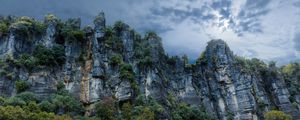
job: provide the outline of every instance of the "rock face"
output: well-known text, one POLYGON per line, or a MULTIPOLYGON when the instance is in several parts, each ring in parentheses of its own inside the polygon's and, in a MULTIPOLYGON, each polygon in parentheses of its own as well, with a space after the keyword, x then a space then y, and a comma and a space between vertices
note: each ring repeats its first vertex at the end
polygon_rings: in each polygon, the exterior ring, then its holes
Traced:
MULTIPOLYGON (((65 61, 63 65, 50 68, 46 67, 40 67, 29 70, 23 67, 16 67, 10 62, 9 65, 1 64, 2 71, 6 70, 12 75, 1 75, 0 80, 0 95, 7 96, 12 96, 16 94, 16 88, 14 84, 16 80, 23 80, 30 83, 29 91, 36 93, 39 98, 43 99, 57 90, 57 86, 59 82, 63 82, 66 88, 72 95, 80 100, 87 105, 94 103, 108 96, 114 96, 118 102, 133 100, 139 94, 144 94, 146 98, 151 97, 155 99, 164 105, 168 104, 168 96, 174 96, 178 102, 185 102, 193 106, 201 105, 205 107, 207 112, 213 115, 218 119, 223 120, 258 120, 263 119, 263 113, 274 108, 278 109, 292 115, 296 119, 300 119, 299 115, 299 111, 291 101, 291 96, 281 75, 276 67, 267 67, 257 66, 253 68, 246 66, 255 62, 251 61, 247 64, 234 54, 223 40, 213 40, 209 42, 205 51, 200 57, 195 65, 188 64, 184 59, 177 57, 170 58, 165 54, 160 37, 153 33, 147 34, 143 39, 132 31, 128 25, 124 24, 120 27, 109 28, 105 24, 105 20, 104 13, 101 12, 94 20, 95 28, 87 27, 84 30, 84 36, 83 40, 77 40, 73 37, 62 37, 60 34, 59 22, 54 19, 44 21, 47 27, 45 33, 39 36, 31 37, 22 36, 17 30, 23 26, 11 25, 9 32, 6 36, 0 36, 0 56, 3 60, 12 59, 17 59, 21 54, 26 53, 31 54, 37 45, 41 44, 50 49, 55 44, 60 44, 64 46, 65 61), (118 54, 122 62, 113 62, 118 54), (116 34, 114 37, 110 34, 116 34)), ((66 22, 64 25, 70 26, 75 29, 80 29, 80 20, 74 19, 66 22)), ((160 117, 163 119, 169 118, 167 114, 160 117)), ((295 96, 294 100, 299 100, 299 96, 295 96)))

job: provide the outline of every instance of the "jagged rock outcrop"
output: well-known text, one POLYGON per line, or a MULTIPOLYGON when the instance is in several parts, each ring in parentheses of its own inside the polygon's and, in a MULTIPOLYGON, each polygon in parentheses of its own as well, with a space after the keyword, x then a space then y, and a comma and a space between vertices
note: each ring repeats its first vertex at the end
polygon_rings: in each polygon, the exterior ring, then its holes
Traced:
MULTIPOLYGON (((276 67, 266 67, 257 65, 260 61, 251 60, 246 62, 235 56, 226 43, 222 40, 213 40, 209 42, 204 53, 200 57, 195 64, 188 64, 184 59, 177 57, 168 57, 165 53, 162 45, 161 38, 154 33, 148 33, 143 39, 139 36, 124 23, 120 23, 112 28, 105 25, 105 17, 102 11, 94 20, 94 28, 90 27, 85 27, 83 33, 80 29, 80 19, 71 19, 62 24, 53 16, 48 16, 45 21, 46 29, 42 34, 28 32, 25 34, 19 31, 22 27, 27 28, 29 24, 25 22, 15 23, 10 23, 9 32, 5 37, 1 33, 0 42, 0 56, 9 66, 1 64, 1 71, 10 72, 0 77, 0 95, 7 96, 14 96, 17 92, 14 82, 18 80, 26 81, 30 83, 29 91, 36 93, 39 99, 43 99, 57 90, 57 86, 59 82, 64 82, 66 91, 67 90, 87 106, 96 102, 107 96, 114 96, 118 102, 133 101, 136 96, 140 94, 144 94, 146 99, 150 97, 155 99, 167 108, 170 96, 176 98, 176 102, 184 102, 194 106, 204 106, 207 112, 221 120, 233 119, 238 120, 258 120, 263 119, 263 113, 272 109, 276 108, 290 114, 296 119, 300 119, 299 114, 299 109, 295 108, 291 101, 291 97, 299 101, 299 96, 291 96, 281 75, 276 67), (9 61, 18 60, 23 53, 33 54, 36 46, 41 44, 50 49, 57 44, 63 46, 65 59, 63 64, 53 67, 45 67, 48 65, 43 65, 29 69, 23 66, 18 66, 9 61), (248 67, 251 64, 256 67, 248 67), (75 35, 68 35, 71 33, 75 35)), ((160 116, 161 119, 171 119, 167 109, 160 116)), ((34 24, 27 17, 25 21, 34 24)))

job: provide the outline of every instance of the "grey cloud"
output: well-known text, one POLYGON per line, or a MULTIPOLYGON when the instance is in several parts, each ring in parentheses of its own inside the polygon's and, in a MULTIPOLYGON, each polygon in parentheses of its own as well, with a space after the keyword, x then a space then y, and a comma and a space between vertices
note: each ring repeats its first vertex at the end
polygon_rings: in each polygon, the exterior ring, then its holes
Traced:
POLYGON ((297 51, 300 52, 300 33, 296 33, 298 34, 295 34, 293 41, 294 41, 294 46, 297 51))
MULTIPOLYGON (((238 23, 235 23, 233 28, 238 35, 241 36, 245 33, 243 32, 257 33, 261 33, 263 32, 259 17, 260 17, 267 14, 270 10, 267 7, 267 6, 270 2, 270 0, 247 0, 245 5, 241 11, 239 13, 237 17, 237 19, 239 19, 242 21, 238 23)), ((234 20, 233 22, 235 22, 234 20)))

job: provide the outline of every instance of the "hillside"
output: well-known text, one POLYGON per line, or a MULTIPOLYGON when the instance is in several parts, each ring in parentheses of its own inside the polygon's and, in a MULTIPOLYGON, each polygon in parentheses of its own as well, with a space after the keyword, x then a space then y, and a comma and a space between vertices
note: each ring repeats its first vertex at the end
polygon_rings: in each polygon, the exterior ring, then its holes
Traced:
MULTIPOLYGON (((54 114, 48 115, 54 119, 121 119, 166 119, 183 120, 187 119, 252 120, 259 120, 264 119, 264 113, 273 110, 278 110, 290 115, 295 119, 300 119, 300 79, 300 67, 298 63, 291 64, 278 68, 274 62, 267 64, 258 59, 245 59, 234 54, 223 40, 211 40, 202 54, 199 53, 199 58, 195 64, 189 64, 187 56, 168 56, 164 51, 161 38, 153 32, 149 32, 143 37, 124 22, 118 21, 112 26, 106 26, 104 12, 94 18, 94 27, 87 26, 81 27, 80 19, 70 19, 66 21, 61 21, 53 15, 46 15, 43 23, 28 17, 0 17, 0 56, 1 60, 0 67, 0 95, 4 97, 0 98, 0 111, 7 111, 12 106, 19 106, 20 111, 40 114, 47 114, 54 113, 58 115, 66 114, 73 117, 60 118, 54 114), (41 111, 35 112, 32 106, 41 111)), ((19 117, 14 119, 23 119, 19 117)))

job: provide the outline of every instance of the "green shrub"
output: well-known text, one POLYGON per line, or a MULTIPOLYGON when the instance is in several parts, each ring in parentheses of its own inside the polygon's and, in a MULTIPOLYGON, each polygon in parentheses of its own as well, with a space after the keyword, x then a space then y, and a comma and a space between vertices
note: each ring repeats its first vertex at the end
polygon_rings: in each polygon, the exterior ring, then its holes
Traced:
POLYGON ((122 119, 127 120, 131 120, 132 114, 131 109, 132 111, 132 106, 130 102, 127 102, 123 104, 121 108, 122 112, 122 119))
POLYGON ((115 120, 116 118, 115 113, 116 115, 117 110, 115 106, 115 100, 111 97, 106 97, 103 99, 98 103, 97 103, 95 107, 96 115, 97 116, 102 119, 105 120, 115 120))
POLYGON ((200 108, 195 107, 191 107, 184 103, 181 103, 177 105, 173 111, 172 109, 172 118, 175 120, 214 120, 214 118, 206 113, 205 110, 204 110, 200 108))
POLYGON ((3 104, 6 106, 10 105, 13 106, 25 106, 26 104, 26 102, 20 98, 16 97, 10 97, 12 98, 8 98, 3 104))
POLYGON ((53 53, 54 55, 53 51, 52 51, 44 46, 40 44, 39 46, 38 44, 33 52, 34 57, 38 59, 37 60, 38 65, 49 66, 55 66, 55 59, 53 53))
POLYGON ((55 110, 55 106, 51 103, 48 101, 41 101, 43 102, 39 103, 39 108, 43 111, 50 112, 54 112, 55 110))
POLYGON ((168 57, 167 62, 168 64, 173 66, 176 65, 176 61, 178 57, 177 56, 173 56, 169 58, 168 57))
POLYGON ((6 98, 0 96, 0 106, 2 106, 6 100, 6 98))
POLYGON ((110 59, 109 63, 113 66, 117 66, 121 64, 123 61, 122 56, 120 54, 117 54, 113 55, 110 59))
POLYGON ((28 102, 26 106, 22 107, 25 111, 32 112, 41 112, 41 110, 37 103, 35 101, 32 101, 28 102))
POLYGON ((29 69, 30 69, 30 70, 34 68, 36 64, 36 59, 32 56, 26 53, 22 54, 21 54, 19 58, 17 60, 17 64, 20 66, 24 66, 29 69))
POLYGON ((265 119, 268 120, 292 120, 292 117, 290 115, 283 113, 285 112, 273 110, 271 111, 270 111, 264 114, 265 119))
MULTIPOLYGON (((0 35, 2 34, 3 35, 3 34, 7 34, 9 30, 9 26, 3 22, 0 22, 0 35)), ((0 37, 1 37, 1 36, 0 37)))
POLYGON ((64 64, 66 59, 65 55, 65 51, 64 46, 63 46, 59 44, 54 44, 51 50, 53 51, 53 55, 55 59, 55 63, 56 65, 60 65, 64 64))
POLYGON ((52 113, 43 112, 37 111, 33 111, 33 112, 25 110, 18 106, 15 107, 11 106, 0 106, 0 119, 3 120, 70 120, 72 119, 68 116, 59 116, 55 115, 52 113))
POLYGON ((151 57, 147 56, 145 57, 144 58, 139 60, 138 65, 139 67, 144 68, 151 67, 153 65, 153 61, 152 61, 151 57))
POLYGON ((56 16, 52 14, 49 14, 45 15, 45 20, 48 21, 57 21, 58 20, 56 16))
POLYGON ((26 90, 30 87, 30 85, 27 81, 21 80, 17 80, 15 83, 16 88, 17 92, 22 92, 26 90))
POLYGON ((155 115, 153 111, 148 107, 138 106, 139 107, 135 107, 134 114, 133 118, 135 119, 133 120, 155 120, 155 115))
POLYGON ((84 109, 82 103, 75 98, 73 97, 69 94, 63 93, 65 94, 55 94, 51 95, 48 102, 51 104, 45 103, 42 104, 45 105, 45 106, 42 107, 48 106, 52 106, 50 108, 45 111, 48 111, 54 112, 56 113, 60 110, 62 110, 67 113, 74 115, 80 114, 81 115, 84 111, 84 109), (53 110, 55 111, 50 111, 53 110))
POLYGON ((28 36, 30 34, 40 34, 44 33, 45 29, 46 31, 46 26, 42 23, 38 21, 35 21, 35 20, 28 17, 21 17, 17 19, 12 25, 12 27, 16 29, 19 34, 28 36))
POLYGON ((124 29, 126 24, 121 21, 116 21, 113 28, 116 32, 120 32, 124 29))
POLYGON ((85 32, 84 31, 79 29, 80 28, 74 28, 70 26, 64 26, 61 32, 61 33, 66 39, 71 40, 83 41, 84 39, 85 32))
POLYGON ((126 80, 133 81, 134 79, 134 75, 133 70, 131 65, 129 64, 124 63, 124 64, 121 65, 120 70, 120 78, 126 80))
POLYGON ((30 101, 35 101, 36 103, 37 99, 37 98, 35 94, 31 92, 24 92, 17 94, 15 97, 19 98, 26 102, 27 103, 32 102, 30 101))
POLYGON ((37 65, 48 66, 56 66, 64 64, 65 60, 65 56, 64 47, 61 45, 56 44, 56 45, 53 46, 52 49, 49 49, 42 45, 37 45, 33 53, 33 55, 36 59, 37 65))

